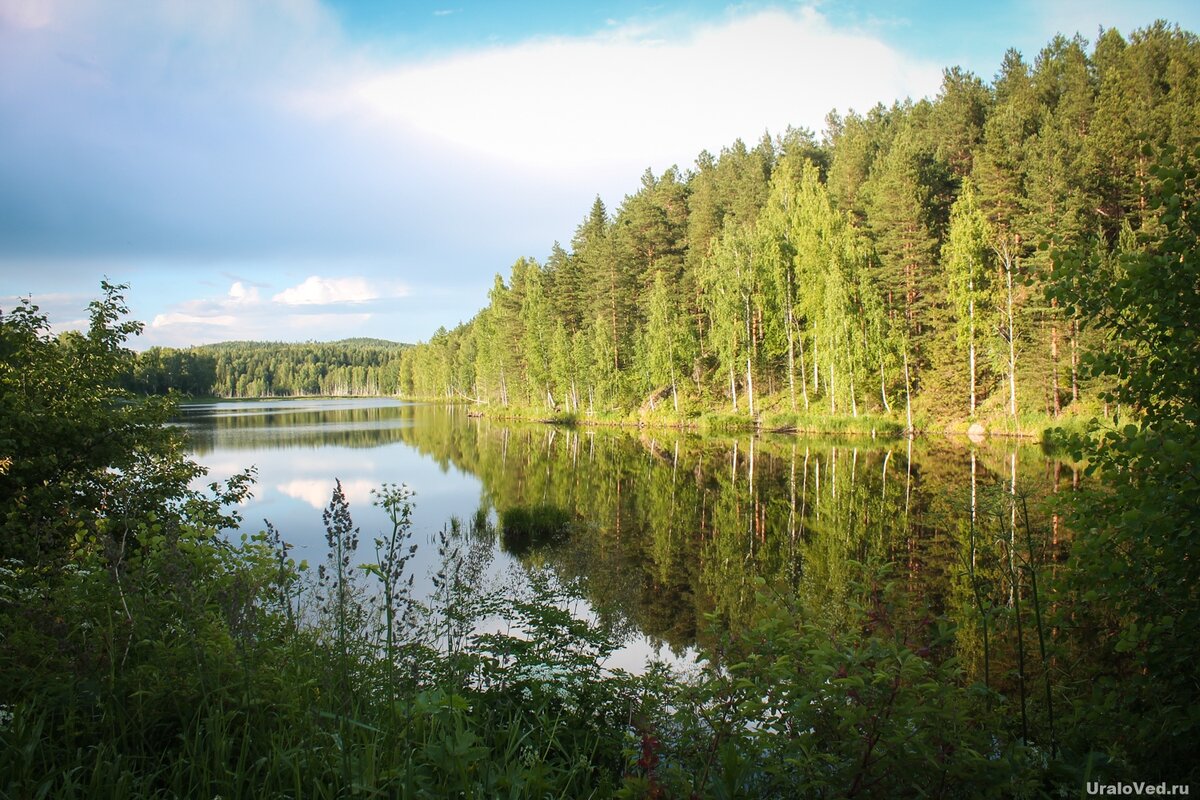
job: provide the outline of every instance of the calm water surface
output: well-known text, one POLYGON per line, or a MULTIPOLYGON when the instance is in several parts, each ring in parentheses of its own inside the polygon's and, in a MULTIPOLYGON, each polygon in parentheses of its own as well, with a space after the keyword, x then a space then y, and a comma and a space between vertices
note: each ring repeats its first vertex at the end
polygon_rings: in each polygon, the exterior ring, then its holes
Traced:
MULTIPOLYGON (((977 563, 1003 595, 1005 542, 1011 535, 1013 493, 1039 498, 1077 486, 1078 473, 1032 446, 1000 441, 978 446, 945 439, 895 440, 808 438, 783 435, 707 437, 686 433, 621 429, 572 429, 468 417, 466 408, 407 403, 386 399, 318 400, 210 403, 184 407, 181 423, 192 435, 194 456, 219 480, 254 465, 258 481, 254 497, 242 510, 248 529, 268 518, 311 564, 322 560, 325 545, 320 516, 340 478, 361 534, 360 557, 371 561, 371 539, 389 526, 383 513, 371 505, 371 490, 385 483, 407 483, 414 491, 418 581, 436 567, 436 535, 453 515, 466 523, 481 509, 491 517, 509 508, 550 506, 569 514, 576 524, 569 538, 512 552, 497 542, 489 578, 500 581, 510 569, 542 564, 582 584, 595 611, 622 622, 629 642, 613 663, 635 669, 651 654, 684 656, 706 632, 707 612, 735 626, 753 608, 754 579, 817 599, 845 597, 849 559, 890 561, 914 602, 952 617, 969 616, 971 596, 964 578, 973 515, 977 563)), ((1065 537, 1055 518, 1038 518, 1039 551, 1052 566, 1065 537)))

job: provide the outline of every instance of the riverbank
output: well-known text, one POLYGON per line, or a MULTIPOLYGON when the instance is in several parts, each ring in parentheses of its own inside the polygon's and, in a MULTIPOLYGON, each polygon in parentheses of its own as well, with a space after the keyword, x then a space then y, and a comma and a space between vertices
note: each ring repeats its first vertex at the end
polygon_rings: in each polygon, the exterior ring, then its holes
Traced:
MULTIPOLYGON (((900 414, 829 415, 798 412, 771 411, 753 415, 711 410, 680 414, 660 410, 649 413, 604 412, 592 414, 513 406, 491 407, 473 406, 471 416, 569 426, 680 430, 702 433, 731 433, 746 432, 791 434, 867 436, 873 438, 904 438, 907 432, 906 419, 900 414)), ((1055 417, 1038 413, 1021 414, 1015 421, 1009 416, 991 415, 974 419, 940 419, 914 415, 913 436, 940 435, 973 439, 983 438, 1018 439, 1038 443, 1051 443, 1066 433, 1083 432, 1095 418, 1107 422, 1098 409, 1082 409, 1055 417)), ((429 399, 408 398, 414 402, 437 402, 429 399)))
MULTIPOLYGON (((611 410, 589 413, 520 406, 492 406, 465 398, 427 397, 407 397, 388 395, 269 395, 237 398, 208 396, 179 398, 183 404, 199 405, 223 402, 241 403, 298 400, 350 400, 379 399, 469 407, 468 416, 566 426, 692 431, 700 434, 761 433, 856 436, 901 439, 907 434, 907 421, 902 413, 866 413, 846 415, 784 410, 779 398, 766 398, 762 411, 754 415, 707 408, 693 402, 677 413, 667 404, 626 412, 611 410)), ((1041 412, 1019 414, 1015 420, 1010 415, 992 412, 975 418, 942 418, 925 414, 914 414, 912 429, 915 436, 935 435, 976 439, 989 438, 1022 440, 1050 445, 1067 434, 1084 432, 1094 420, 1113 424, 1102 408, 1083 405, 1066 409, 1058 418, 1041 412)))

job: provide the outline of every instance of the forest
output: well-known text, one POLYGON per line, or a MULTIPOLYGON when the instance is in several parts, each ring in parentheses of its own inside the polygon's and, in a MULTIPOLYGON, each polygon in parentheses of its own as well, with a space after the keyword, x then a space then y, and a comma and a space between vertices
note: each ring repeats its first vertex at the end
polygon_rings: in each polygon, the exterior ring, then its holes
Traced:
POLYGON ((1009 50, 991 83, 958 68, 947 69, 937 97, 829 116, 821 139, 803 129, 699 155, 693 169, 643 174, 640 187, 611 212, 597 197, 566 248, 555 242, 545 262, 520 257, 506 279, 497 274, 487 306, 471 320, 402 354, 399 393, 415 398, 468 398, 495 408, 596 417, 653 412, 675 419, 721 410, 783 427, 799 416, 889 414, 910 429, 934 428, 951 421, 982 420, 992 429, 1011 431, 1071 414, 1117 412, 1097 399, 1110 383, 1081 375, 1081 354, 1101 345, 1083 319, 1044 292, 1053 279, 1054 251, 1086 253, 1116 283, 1121 253, 1142 248, 1160 226, 1148 203, 1155 179, 1148 168, 1165 151, 1186 162, 1200 127, 1200 46, 1193 35, 1159 22, 1124 39, 1115 29, 1104 31, 1091 49, 1082 38, 1055 37, 1031 62, 1009 50))
POLYGON ((401 344, 377 339, 356 338, 322 343, 227 342, 184 349, 153 347, 137 355, 124 379, 124 387, 136 393, 162 395, 174 390, 186 396, 232 398, 303 396, 376 396, 397 393, 401 344))

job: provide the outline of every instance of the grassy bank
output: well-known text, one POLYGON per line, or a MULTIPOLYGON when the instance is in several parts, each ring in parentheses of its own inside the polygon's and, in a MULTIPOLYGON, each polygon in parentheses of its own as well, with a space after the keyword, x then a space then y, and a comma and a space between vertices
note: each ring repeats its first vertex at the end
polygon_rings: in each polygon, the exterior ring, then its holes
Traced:
MULTIPOLYGON (((712 434, 742 433, 751 431, 898 438, 906 435, 907 421, 903 413, 843 415, 811 411, 791 411, 785 396, 767 396, 762 399, 761 411, 753 416, 712 407, 689 397, 683 397, 679 413, 667 401, 633 410, 607 409, 596 411, 551 409, 546 407, 502 406, 476 403, 468 398, 424 397, 394 397, 402 401, 452 405, 467 408, 472 416, 570 426, 618 427, 686 430, 712 434)), ((1045 413, 1025 412, 1015 418, 993 410, 974 419, 939 417, 920 412, 914 416, 913 427, 917 435, 936 434, 967 437, 972 426, 978 425, 987 437, 1024 439, 1047 444, 1066 434, 1085 432, 1093 419, 1110 422, 1098 404, 1084 404, 1067 410, 1057 418, 1045 413)), ((369 397, 365 395, 294 395, 239 398, 201 397, 183 398, 186 403, 245 402, 299 399, 348 399, 369 397)))
MULTIPOLYGON (((679 414, 668 408, 660 408, 648 413, 612 411, 593 414, 511 406, 473 406, 472 410, 476 415, 493 419, 526 421, 571 426, 618 427, 693 431, 709 434, 722 434, 758 431, 766 432, 899 438, 905 435, 907 422, 903 415, 860 414, 856 416, 770 410, 753 416, 725 411, 693 407, 679 414)), ((1009 416, 999 415, 970 419, 935 418, 924 415, 914 417, 913 425, 916 435, 947 435, 966 439, 973 424, 979 424, 985 437, 1026 439, 1032 442, 1050 442, 1056 434, 1084 432, 1100 409, 1088 408, 1066 413, 1059 417, 1038 413, 1021 414, 1015 421, 1009 416)))

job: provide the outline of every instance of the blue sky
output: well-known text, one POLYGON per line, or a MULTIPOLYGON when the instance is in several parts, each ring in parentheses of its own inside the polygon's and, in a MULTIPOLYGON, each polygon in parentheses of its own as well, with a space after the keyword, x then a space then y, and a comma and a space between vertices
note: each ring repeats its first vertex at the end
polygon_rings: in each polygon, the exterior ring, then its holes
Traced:
POLYGON ((17 296, 32 296, 60 329, 77 327, 102 278, 128 283, 133 315, 148 324, 138 347, 249 338, 304 341, 367 335, 414 342, 471 317, 484 302, 492 277, 521 256, 545 257, 553 240, 568 241, 598 193, 613 210, 646 168, 689 167, 698 153, 795 125, 819 130, 826 112, 936 94, 942 66, 961 65, 989 79, 1010 45, 1032 58, 1056 31, 1094 39, 1099 25, 1128 31, 1162 17, 1193 31, 1200 28, 1200 4, 1179 2, 980 2, 655 3, 419 2, 284 0, 0 0, 0 309, 11 308, 17 296))

